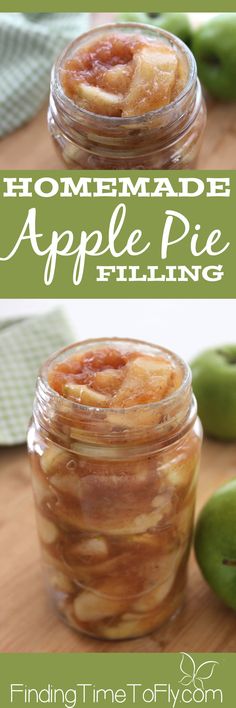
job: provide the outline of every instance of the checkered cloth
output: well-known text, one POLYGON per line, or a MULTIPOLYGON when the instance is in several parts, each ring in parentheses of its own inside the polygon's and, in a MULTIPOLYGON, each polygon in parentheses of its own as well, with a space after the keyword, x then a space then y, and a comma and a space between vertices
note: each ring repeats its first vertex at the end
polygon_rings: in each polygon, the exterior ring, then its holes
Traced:
POLYGON ((27 433, 27 429, 32 410, 36 378, 41 365, 53 352, 70 343, 74 338, 70 326, 61 310, 55 310, 43 315, 28 317, 21 320, 0 320, 0 445, 13 445, 25 442, 27 433))
POLYGON ((33 13, 29 14, 17 13, 0 13, 0 137, 12 131, 29 120, 37 113, 48 95, 51 69, 55 59, 67 44, 77 36, 88 29, 89 19, 88 13, 33 13))

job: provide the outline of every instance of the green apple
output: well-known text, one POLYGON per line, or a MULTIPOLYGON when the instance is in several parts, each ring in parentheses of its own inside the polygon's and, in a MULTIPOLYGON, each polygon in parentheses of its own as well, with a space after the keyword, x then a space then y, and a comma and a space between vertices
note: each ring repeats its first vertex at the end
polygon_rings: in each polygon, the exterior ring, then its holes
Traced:
POLYGON ((210 349, 205 351, 192 361, 191 365, 193 385, 193 390, 197 400, 199 416, 203 424, 204 432, 208 435, 217 439, 228 441, 236 439, 236 345, 225 345, 214 349, 210 349))
POLYGON ((236 99, 236 13, 225 13, 214 16, 209 22, 202 25, 194 34, 192 45, 192 50, 195 56, 197 62, 199 78, 206 89, 215 97, 224 100, 232 100, 236 99))
POLYGON ((195 549, 196 557, 203 575, 210 586, 213 590, 223 601, 227 606, 236 610, 236 479, 233 480, 221 487, 210 499, 201 512, 197 523, 195 535, 195 549))
POLYGON ((121 13, 119 17, 122 21, 134 22, 138 22, 146 24, 152 24, 165 30, 170 32, 183 40, 186 44, 190 44, 192 35, 191 25, 187 15, 184 13, 157 13, 132 12, 128 13, 121 13))

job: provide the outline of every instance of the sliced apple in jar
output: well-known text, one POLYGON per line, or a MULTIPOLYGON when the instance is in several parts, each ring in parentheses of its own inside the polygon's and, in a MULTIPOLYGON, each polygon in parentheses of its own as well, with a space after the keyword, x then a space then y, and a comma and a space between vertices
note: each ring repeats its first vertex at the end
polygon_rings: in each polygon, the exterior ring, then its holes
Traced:
POLYGON ((123 100, 123 95, 106 91, 101 88, 85 83, 79 83, 77 90, 78 99, 80 99, 80 105, 85 109, 94 113, 114 117, 121 117, 123 100))
POLYGON ((173 373, 173 366, 163 357, 153 357, 139 356, 128 364, 125 378, 113 400, 114 407, 126 407, 159 401, 166 396, 169 391, 173 373))
POLYGON ((118 370, 114 369, 106 369, 99 371, 94 375, 93 382, 93 386, 96 391, 100 392, 104 395, 114 395, 118 390, 125 375, 124 367, 118 370))
POLYGON ((112 67, 105 70, 100 80, 100 85, 105 91, 113 93, 113 92, 118 93, 126 94, 128 91, 134 69, 133 61, 131 61, 127 64, 117 64, 112 67))
POLYGON ((79 403, 83 405, 99 407, 106 407, 108 404, 108 397, 92 389, 85 385, 76 384, 72 383, 69 383, 64 385, 64 395, 69 398, 75 399, 79 403))
POLYGON ((172 49, 164 45, 152 45, 144 47, 134 56, 134 72, 126 98, 123 104, 123 116, 126 117, 140 115, 162 107, 168 104, 171 100, 171 93, 174 86, 178 62, 176 54, 172 49))

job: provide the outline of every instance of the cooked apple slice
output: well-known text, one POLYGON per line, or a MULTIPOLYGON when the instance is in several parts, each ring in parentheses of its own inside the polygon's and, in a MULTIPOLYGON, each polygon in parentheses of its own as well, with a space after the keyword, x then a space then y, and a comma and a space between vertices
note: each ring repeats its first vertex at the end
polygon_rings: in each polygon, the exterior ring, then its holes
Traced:
POLYGON ((116 392, 120 385, 124 377, 124 367, 118 370, 112 369, 105 369, 102 371, 98 371, 94 376, 93 381, 93 385, 96 390, 104 394, 112 395, 116 392))
POLYGON ((120 116, 122 111, 123 95, 119 93, 111 93, 102 89, 97 86, 90 85, 86 83, 80 83, 78 86, 77 93, 80 104, 85 109, 94 113, 110 116, 120 116))
POLYGON ((132 364, 134 368, 136 368, 142 372, 145 372, 148 376, 157 375, 161 377, 165 377, 171 373, 173 367, 171 363, 165 357, 161 356, 156 356, 154 357, 150 356, 142 355, 133 360, 132 364))
POLYGON ((78 562, 81 558, 92 564, 102 561, 107 558, 108 554, 108 546, 106 540, 101 536, 96 536, 98 537, 84 538, 73 544, 69 547, 69 554, 78 562))
POLYGON ((142 621, 138 615, 130 614, 130 618, 126 620, 118 619, 117 623, 109 624, 107 623, 99 626, 99 633, 107 639, 114 640, 128 639, 129 638, 138 637, 142 632, 142 621))
POLYGON ((114 66, 105 70, 100 80, 100 84, 103 89, 108 92, 112 92, 125 94, 128 91, 134 69, 133 61, 131 61, 127 64, 117 64, 114 66))
POLYGON ((134 56, 134 73, 130 85, 130 89, 123 105, 123 117, 140 115, 162 107, 168 104, 171 99, 171 94, 175 81, 177 66, 177 57, 175 52, 170 48, 164 45, 152 45, 144 47, 134 56))
POLYGON ((72 593, 75 591, 75 587, 73 583, 69 577, 62 572, 61 571, 57 571, 53 569, 51 574, 48 573, 48 576, 49 584, 57 591, 68 594, 72 593))
POLYGON ((163 357, 140 356, 130 362, 127 368, 127 373, 123 382, 113 400, 114 407, 125 407, 154 402, 161 400, 168 394, 173 372, 173 368, 169 361, 163 357))
MULTIPOLYGON (((89 621, 87 622, 97 621, 114 616, 122 611, 122 600, 116 598, 104 596, 87 591, 83 591, 74 599, 74 610, 76 619, 84 622, 89 621)), ((111 589, 114 593, 114 588, 111 589)))
POLYGON ((55 445, 49 445, 44 451, 41 457, 40 461, 41 467, 43 471, 46 475, 50 475, 56 470, 63 468, 66 468, 67 463, 71 460, 71 456, 60 448, 55 445))
POLYGON ((137 600, 134 605, 134 609, 138 612, 150 612, 158 606, 168 595, 170 591, 175 579, 175 575, 173 571, 163 582, 159 583, 157 587, 149 593, 146 593, 137 600))
POLYGON ((77 402, 83 405, 93 406, 98 407, 106 407, 108 403, 108 399, 107 396, 97 392, 85 385, 76 384, 72 383, 69 383, 64 385, 64 395, 70 398, 76 399, 77 402))
POLYGON ((58 530, 55 524, 50 520, 41 515, 38 511, 36 517, 38 531, 40 538, 44 543, 49 544, 54 543, 56 540, 58 536, 58 530))

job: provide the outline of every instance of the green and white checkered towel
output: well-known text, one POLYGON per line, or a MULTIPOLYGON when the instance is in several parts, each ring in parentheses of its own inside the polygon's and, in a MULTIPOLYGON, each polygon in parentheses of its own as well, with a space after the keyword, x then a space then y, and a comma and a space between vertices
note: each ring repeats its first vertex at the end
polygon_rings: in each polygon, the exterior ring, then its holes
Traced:
POLYGON ((42 364, 53 352, 70 343, 74 339, 72 330, 61 310, 54 310, 43 315, 28 317, 21 320, 0 320, 0 445, 13 445, 25 442, 29 420, 31 415, 36 381, 38 371, 42 364))
POLYGON ((29 14, 17 13, 0 13, 0 137, 12 131, 29 120, 37 113, 47 96, 49 90, 50 76, 52 66, 56 57, 71 40, 88 29, 89 21, 89 13, 33 13, 29 14))

